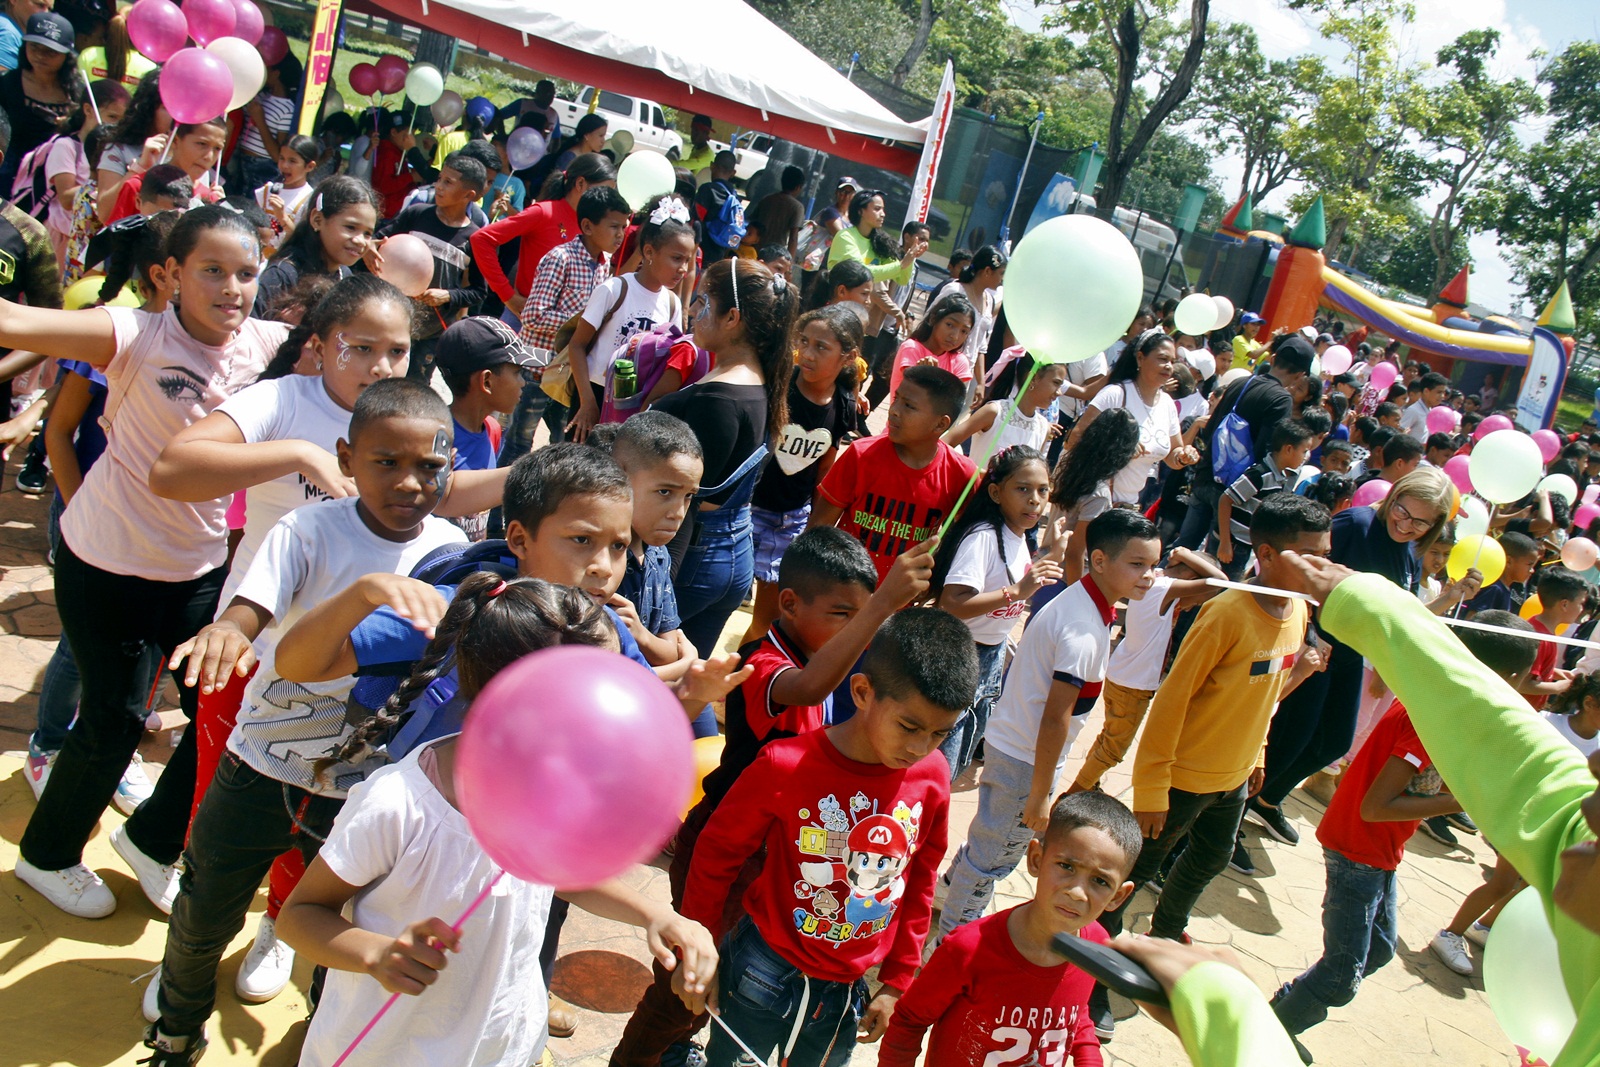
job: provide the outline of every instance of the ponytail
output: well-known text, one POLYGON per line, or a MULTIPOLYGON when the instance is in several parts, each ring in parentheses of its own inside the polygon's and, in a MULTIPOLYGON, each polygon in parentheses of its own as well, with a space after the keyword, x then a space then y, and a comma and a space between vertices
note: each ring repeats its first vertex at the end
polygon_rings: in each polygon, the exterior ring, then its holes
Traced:
POLYGON ((705 273, 705 291, 719 315, 731 310, 740 310, 745 342, 755 353, 762 372, 768 408, 768 433, 774 439, 778 437, 787 421, 787 393, 793 366, 791 335, 799 302, 798 293, 784 275, 775 273, 762 263, 729 258, 712 265, 705 273))

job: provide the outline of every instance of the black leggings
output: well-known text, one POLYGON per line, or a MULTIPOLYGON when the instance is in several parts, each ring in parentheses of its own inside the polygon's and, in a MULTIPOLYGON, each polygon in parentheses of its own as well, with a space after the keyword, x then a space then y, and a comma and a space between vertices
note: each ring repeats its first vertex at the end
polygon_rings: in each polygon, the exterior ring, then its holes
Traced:
POLYGON ((1347 753, 1354 739, 1363 675, 1363 659, 1357 651, 1330 638, 1331 653, 1327 669, 1313 673, 1281 703, 1270 726, 1266 756, 1265 783, 1259 795, 1266 804, 1277 806, 1302 781, 1347 753))
MULTIPOLYGON (((110 573, 81 560, 63 538, 56 555, 55 586, 58 611, 66 637, 83 675, 78 714, 20 843, 21 856, 42 870, 61 870, 81 862, 83 849, 111 798, 142 736, 145 708, 141 666, 147 646, 157 646, 165 657, 213 618, 227 570, 225 566, 184 582, 164 582, 110 573)), ((157 862, 172 863, 181 855, 192 806, 196 769, 194 733, 188 729, 157 783, 154 794, 126 821, 126 832, 134 844, 157 862)), ((180 705, 192 721, 196 715, 197 693, 180 682, 180 705)))

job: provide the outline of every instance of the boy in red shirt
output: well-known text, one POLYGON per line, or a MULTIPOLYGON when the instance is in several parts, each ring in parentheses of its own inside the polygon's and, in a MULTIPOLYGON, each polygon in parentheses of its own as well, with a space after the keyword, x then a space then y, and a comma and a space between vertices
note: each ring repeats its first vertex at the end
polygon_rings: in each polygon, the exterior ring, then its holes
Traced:
MULTIPOLYGON (((786 549, 779 568, 779 617, 764 636, 739 648, 740 661, 752 670, 751 676, 725 699, 726 741, 718 768, 704 778, 704 795, 687 816, 677 835, 669 875, 673 901, 680 907, 698 837, 732 786, 769 743, 822 729, 831 723, 831 697, 886 620, 928 588, 933 566, 932 550, 924 544, 901 556, 881 587, 871 558, 856 540, 839 530, 826 528, 805 531, 786 549)), ((667 1050, 688 1040, 707 1020, 688 1011, 671 988, 672 974, 655 965, 653 984, 646 989, 610 1059, 611 1067, 652 1067, 659 1062, 679 1063, 667 1050)), ((742 866, 725 895, 721 928, 732 928, 744 914, 743 895, 763 865, 758 852, 742 866)))
MULTIPOLYGON (((1580 575, 1564 566, 1554 565, 1539 570, 1537 580, 1537 594, 1542 610, 1530 619, 1535 631, 1546 634, 1555 634, 1565 625, 1575 623, 1583 613, 1589 586, 1580 575)), ((1571 672, 1558 669, 1561 647, 1554 642, 1540 640, 1533 667, 1519 689, 1535 709, 1542 710, 1551 695, 1565 691, 1571 684, 1571 672)))
POLYGON ((820 484, 809 522, 810 527, 837 526, 860 540, 872 557, 881 580, 899 554, 931 536, 948 514, 975 470, 973 463, 940 439, 962 410, 966 387, 956 375, 933 366, 908 367, 890 406, 885 435, 858 440, 840 454, 820 484))
MULTIPOLYGON (((934 880, 945 849, 949 798, 947 762, 937 749, 970 700, 978 675, 976 649, 965 625, 944 611, 922 608, 896 613, 876 634, 851 685, 857 713, 841 724, 769 744, 734 784, 699 836, 689 874, 683 909, 724 937, 717 981, 707 1000, 720 1006, 720 1019, 764 1061, 776 1051, 788 1067, 842 1067, 850 1058, 856 1030, 869 1042, 881 1038, 897 1001, 917 970, 932 911, 934 880), (722 923, 726 899, 742 867, 765 846, 763 870, 743 898, 748 914, 731 932, 722 923), (880 963, 881 990, 868 1002, 864 973, 880 963)), ((743 1053, 722 1027, 714 1027, 706 1050, 708 1067, 731 1067, 743 1053)))
POLYGON ((1103 1063, 1087 1003, 1095 979, 1060 958, 1051 947, 1056 934, 1074 934, 1105 945, 1110 938, 1096 920, 1105 910, 1118 906, 1135 888, 1129 876, 1143 843, 1138 821, 1121 802, 1098 791, 1063 796, 1054 803, 1043 838, 1027 845, 1028 872, 1037 880, 1034 900, 967 924, 945 937, 894 1011, 879 1056, 878 1067, 914 1067, 926 1029, 933 1029, 925 1067, 983 1067, 987 1064, 1067 1063, 1077 1067, 1098 1067, 1103 1063))
MULTIPOLYGON (((1350 1003, 1363 978, 1390 962, 1397 946, 1397 868, 1404 855, 1404 846, 1423 819, 1462 810, 1433 768, 1403 705, 1397 700, 1374 729, 1341 780, 1317 830, 1327 864, 1327 888, 1323 905, 1324 955, 1305 972, 1279 989, 1270 1003, 1307 1064, 1312 1060, 1296 1036, 1325 1019, 1329 1009, 1350 1003)), ((1540 641, 1508 634, 1462 629, 1455 634, 1474 656, 1516 689, 1528 677, 1540 641)), ((1480 611, 1476 620, 1499 627, 1532 632, 1532 626, 1506 611, 1480 611)))

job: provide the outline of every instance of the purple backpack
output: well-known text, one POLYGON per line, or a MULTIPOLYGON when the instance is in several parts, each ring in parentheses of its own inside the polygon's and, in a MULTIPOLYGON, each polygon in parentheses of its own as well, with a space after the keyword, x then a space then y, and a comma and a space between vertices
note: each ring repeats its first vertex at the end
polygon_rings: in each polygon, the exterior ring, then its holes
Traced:
MULTIPOLYGON (((675 346, 691 337, 673 320, 633 336, 617 350, 606 375, 605 396, 600 421, 604 423, 621 422, 642 410, 645 399, 656 386, 667 369, 670 353, 675 346), (614 395, 614 377, 617 360, 630 359, 634 364, 637 388, 633 395, 619 400, 614 395)), ((710 353, 695 345, 695 360, 680 387, 692 385, 710 370, 710 353)))

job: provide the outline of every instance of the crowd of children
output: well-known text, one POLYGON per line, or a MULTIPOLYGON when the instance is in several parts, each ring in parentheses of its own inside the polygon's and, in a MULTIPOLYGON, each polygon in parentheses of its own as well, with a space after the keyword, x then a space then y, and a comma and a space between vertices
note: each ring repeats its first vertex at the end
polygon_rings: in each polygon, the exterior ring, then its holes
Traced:
MULTIPOLYGON (((0 290, 0 345, 63 361, 62 385, 5 434, 21 441, 39 420, 60 491, 50 537, 63 634, 26 762, 37 805, 18 847, 17 878, 67 914, 103 918, 119 901, 82 855, 108 804, 128 813, 109 841, 170 925, 142 1003, 156 1067, 195 1063, 205 1048, 221 959, 265 880, 270 894, 234 992, 258 1003, 286 988, 297 952, 317 967, 302 1064, 334 1064, 392 993, 402 1006, 346 1061, 534 1065, 577 1023, 550 983, 569 904, 645 930, 656 967, 611 1059, 619 1067, 770 1058, 799 1067, 841 1067, 858 1042, 878 1042, 885 1067, 1097 1063, 1116 1028, 1107 991, 1051 947, 1062 936, 1112 943, 1139 888, 1156 890, 1148 938, 1115 940, 1168 988, 1172 1024, 1199 1064, 1310 1062, 1304 1034, 1395 954, 1396 870, 1418 826, 1443 842, 1484 825, 1502 860, 1432 943, 1441 961, 1461 973, 1503 904, 1524 882, 1554 896, 1574 937, 1600 926, 1581 886, 1559 884, 1530 798, 1543 791, 1572 816, 1600 727, 1600 674, 1552 639, 1600 616, 1593 572, 1560 563, 1576 501, 1541 488, 1489 518, 1508 563, 1496 582, 1448 562, 1462 496, 1439 467, 1474 440, 1425 431, 1450 381, 1411 363, 1391 396, 1315 372, 1321 335, 1262 334, 1258 316, 1190 351, 1147 308, 1090 373, 1040 364, 1009 337, 998 293, 1006 258, 986 246, 894 346, 923 231, 884 232, 884 193, 842 185, 830 269, 801 316, 806 256, 744 256, 714 197, 681 190, 630 206, 585 122, 544 172, 546 198, 497 222, 509 167, 490 139, 467 138, 430 164, 405 128, 380 115, 372 169, 310 179, 325 154, 317 140, 279 135, 256 106, 261 147, 236 172, 278 175, 248 202, 210 204, 222 126, 174 127, 171 174, 146 158, 121 159, 103 298, 131 283, 144 305, 61 311, 57 271, 42 259, 0 290), (724 734, 720 760, 667 850, 671 901, 649 900, 620 879, 582 890, 505 879, 464 929, 449 924, 497 873, 457 806, 456 740, 486 682, 522 655, 562 643, 597 646, 652 668, 702 736, 724 734), (1224 869, 1256 873, 1240 829, 1247 816, 1292 846, 1291 790, 1318 773, 1337 781, 1316 831, 1327 861, 1323 956, 1267 1001, 1239 974, 1184 946, 1193 908, 1224 869), (158 659, 172 671, 189 725, 153 786, 135 761, 158 659), (1500 743, 1523 745, 1557 777, 1512 797, 1470 770, 1500 743), (433 255, 431 282, 413 298, 383 279, 386 241, 418 237, 433 255), (971 825, 950 826, 951 783, 981 763, 971 825), (1025 863, 1034 899, 990 915, 996 884, 1025 863), (1448 734, 1443 692, 1472 704, 1474 751, 1448 734), (1131 804, 1101 792, 1107 771, 1132 757, 1131 804), (1069 782, 1074 743, 1097 706, 1104 725, 1069 782), (754 594, 737 655, 720 651, 733 612, 754 594), (1445 638, 1429 610, 1495 627, 1445 638), (866 371, 890 402, 879 434, 866 371), (1388 488, 1357 508, 1352 494, 1379 477, 1388 488)), ((1594 439, 1551 464, 1584 490, 1594 439)), ((737 196, 716 156, 717 193, 737 196)))

